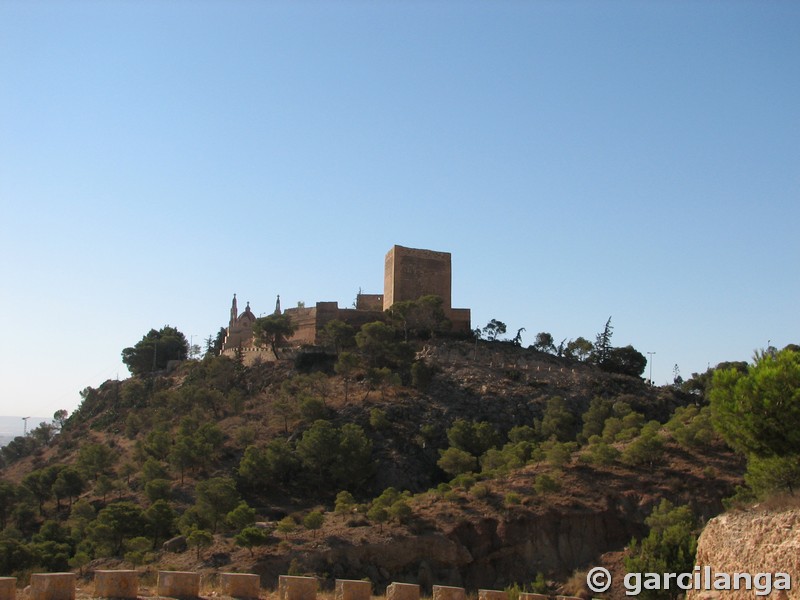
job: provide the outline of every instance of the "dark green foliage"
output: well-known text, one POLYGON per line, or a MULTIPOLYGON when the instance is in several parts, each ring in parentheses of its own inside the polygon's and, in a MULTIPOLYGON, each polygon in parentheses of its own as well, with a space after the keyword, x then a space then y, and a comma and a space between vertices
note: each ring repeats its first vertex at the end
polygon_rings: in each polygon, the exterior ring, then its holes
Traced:
POLYGON ((382 531, 382 525, 389 519, 389 515, 388 511, 384 506, 375 504, 368 510, 367 515, 368 519, 373 522, 378 523, 379 527, 379 531, 382 531))
POLYGON ((704 447, 711 443, 715 436, 711 420, 711 410, 709 405, 701 408, 691 405, 686 407, 678 407, 666 425, 666 427, 678 443, 685 447, 704 447))
POLYGON ((17 501, 19 493, 17 487, 12 483, 4 480, 0 480, 0 530, 5 529, 12 511, 17 501))
MULTIPOLYGON (((693 570, 697 543, 696 522, 691 509, 687 506, 675 507, 665 498, 644 522, 651 528, 648 536, 641 541, 631 540, 629 557, 625 559, 625 566, 628 573, 689 573, 693 570)), ((683 595, 683 590, 677 588, 676 582, 672 580, 670 590, 642 590, 638 597, 648 600, 667 598, 677 598, 683 595)))
POLYGON ((315 510, 307 514, 303 519, 303 524, 304 528, 310 531, 314 531, 314 535, 316 538, 316 531, 321 528, 324 523, 325 518, 322 512, 315 510))
POLYGON ((702 374, 693 373, 690 379, 683 382, 682 390, 695 395, 704 400, 708 400, 707 393, 711 386, 711 382, 715 371, 722 370, 734 369, 746 375, 748 368, 748 363, 743 361, 735 361, 733 362, 725 362, 719 363, 716 367, 710 368, 702 374))
POLYGON ((252 330, 254 343, 261 346, 269 346, 277 358, 277 347, 283 344, 287 338, 295 332, 296 328, 288 315, 280 314, 273 314, 265 317, 257 318, 254 323, 252 330))
POLYGON ((535 458, 541 458, 542 454, 530 436, 531 427, 523 426, 511 431, 509 437, 519 441, 511 441, 500 449, 491 448, 484 453, 480 460, 483 473, 503 473, 513 469, 520 468, 535 458))
POLYGON ((234 538, 236 544, 243 547, 247 548, 251 557, 254 555, 253 548, 267 544, 269 540, 269 533, 261 527, 249 526, 242 529, 234 538))
POLYGON ((43 513, 43 504, 52 497, 52 485, 58 473, 45 469, 38 469, 27 474, 22 481, 22 486, 35 498, 38 503, 40 516, 43 513))
POLYGON ((227 514, 226 519, 229 526, 236 530, 241 530, 248 526, 256 522, 256 511, 249 506, 246 502, 242 501, 232 510, 227 514))
POLYGON ((152 503, 153 503, 159 500, 169 500, 172 494, 172 485, 170 481, 166 479, 154 479, 147 482, 145 486, 145 493, 150 501, 152 503))
POLYGON ((68 498, 71 507, 73 499, 79 496, 84 491, 86 484, 85 480, 79 471, 72 467, 68 466, 61 469, 53 483, 52 490, 57 499, 68 498))
POLYGON ((336 497, 334 510, 338 514, 346 514, 352 511, 356 504, 355 499, 351 493, 347 491, 340 491, 336 497))
POLYGON ((99 512, 95 521, 89 524, 87 531, 89 540, 101 549, 98 555, 106 553, 116 556, 121 554, 124 540, 141 535, 145 522, 144 514, 139 506, 131 502, 123 501, 110 504, 99 512))
POLYGON ((779 456, 760 457, 752 453, 748 459, 745 482, 757 497, 763 497, 775 491, 784 491, 793 495, 795 490, 800 488, 800 454, 787 454, 779 456))
POLYGON ((604 327, 603 331, 597 334, 592 353, 592 361, 596 364, 602 366, 607 359, 612 346, 611 345, 611 340, 613 333, 613 327, 611 324, 611 317, 609 317, 604 327))
POLYGON ((635 377, 639 377, 644 371, 647 364, 647 358, 630 345, 619 348, 613 348, 609 349, 604 360, 600 365, 604 371, 635 377))
POLYGON ((178 435, 169 453, 169 459, 173 466, 179 470, 182 484, 186 470, 194 471, 208 468, 217 457, 222 447, 224 435, 220 429, 215 423, 205 422, 200 425, 198 419, 191 415, 182 419, 179 428, 178 435))
POLYGON ((168 539, 173 534, 176 517, 175 512, 167 501, 163 499, 158 499, 144 512, 144 517, 147 524, 147 529, 155 547, 159 541, 168 539))
POLYGON ((338 319, 333 319, 324 325, 321 335, 322 339, 331 346, 336 354, 345 349, 355 346, 355 329, 350 325, 338 319))
POLYGON ((356 343, 368 366, 374 368, 409 369, 415 355, 412 348, 405 342, 398 342, 395 338, 395 330, 390 326, 380 321, 364 324, 356 335, 356 343))
POLYGON ((335 365, 334 368, 335 373, 341 376, 345 383, 345 402, 349 401, 349 384, 353 375, 360 364, 359 358, 356 354, 349 352, 341 352, 335 365))
POLYGON ((243 457, 239 465, 238 473, 244 489, 266 492, 273 488, 288 484, 300 466, 300 459, 292 447, 285 439, 277 438, 270 441, 265 448, 250 446, 246 449, 243 457))
POLYGON ((452 476, 476 471, 478 462, 475 455, 456 447, 451 447, 445 450, 440 450, 440 458, 436 464, 444 471, 452 476))
POLYGON ((436 295, 425 295, 414 301, 405 301, 395 302, 387 311, 394 326, 402 333, 404 341, 408 341, 410 335, 420 338, 430 338, 449 331, 451 325, 444 312, 442 298, 436 295))
POLYGON ((89 443, 80 447, 77 460, 77 466, 86 477, 96 480, 101 475, 108 475, 112 472, 112 468, 118 458, 118 454, 106 445, 94 443, 89 443))
POLYGON ((172 360, 186 360, 188 353, 188 343, 184 335, 174 327, 165 326, 159 330, 152 329, 133 347, 125 348, 122 352, 122 361, 133 375, 139 375, 166 368, 167 363, 172 360))
POLYGON ((548 353, 553 353, 555 350, 554 340, 552 335, 547 332, 539 332, 536 337, 532 348, 538 351, 548 353))
POLYGON ((784 350, 774 355, 766 353, 757 356, 755 363, 744 373, 735 368, 715 370, 710 395, 713 423, 728 443, 734 448, 742 452, 759 456, 778 456, 788 453, 800 453, 800 353, 784 350))
POLYGON ((664 440, 659 434, 660 424, 655 421, 651 421, 642 428, 641 432, 622 452, 621 459, 623 463, 633 466, 648 464, 652 464, 661 458, 663 453, 664 440))
POLYGON ((424 392, 429 388, 437 371, 436 367, 430 366, 423 360, 418 360, 413 363, 411 367, 411 382, 413 387, 424 392))
POLYGON ((606 420, 612 416, 613 408, 613 402, 609 399, 596 396, 591 401, 587 410, 582 414, 583 428, 579 437, 579 441, 584 442, 588 440, 593 436, 597 436, 602 435, 606 420))
POLYGON ((203 529, 193 529, 187 536, 187 546, 196 548, 196 556, 199 561, 201 557, 201 553, 203 549, 209 547, 213 544, 214 538, 212 533, 203 529))
POLYGON ((589 341, 582 337, 579 337, 567 343, 564 352, 565 357, 574 359, 583 362, 589 358, 592 352, 594 345, 589 341))
POLYGON ((553 438, 559 441, 566 441, 575 438, 575 416, 567 407, 565 400, 559 396, 554 396, 548 400, 547 405, 542 417, 541 421, 537 423, 537 428, 541 439, 548 439, 553 438))
POLYGON ((324 483, 341 488, 353 488, 371 476, 373 468, 371 457, 372 444, 359 426, 349 423, 339 428, 327 421, 318 420, 305 432, 297 444, 297 452, 304 466, 310 473, 314 481, 320 484, 324 483))
POLYGON ((35 439, 29 436, 17 436, 4 446, 0 450, 5 461, 10 464, 33 453, 39 446, 35 439))
POLYGON ((385 411, 376 407, 370 410, 370 425, 373 429, 378 430, 385 430, 389 428, 391 424, 387 416, 385 411))
POLYGON ((229 478, 217 477, 198 482, 195 488, 196 496, 196 508, 199 516, 209 524, 213 532, 216 532, 217 526, 229 512, 236 508, 240 501, 240 497, 233 480, 229 478))
POLYGON ((36 565, 38 557, 30 546, 20 540, 6 537, 0 538, 0 573, 9 574, 28 569, 36 565))
POLYGON ((561 489, 561 485, 559 481, 559 473, 550 474, 548 473, 541 473, 536 477, 533 487, 537 494, 543 494, 559 492, 561 489))
POLYGON ((595 465, 604 466, 609 466, 619 459, 621 453, 615 447, 604 441, 600 436, 594 435, 589 440, 588 444, 579 458, 583 462, 595 465))
POLYGON ((502 438, 493 425, 487 422, 474 422, 458 418, 447 431, 448 440, 451 446, 467 452, 475 457, 483 455, 488 449, 500 446, 502 438))
POLYGON ((532 442, 536 440, 536 433, 535 429, 526 425, 521 426, 515 426, 509 431, 508 436, 509 441, 516 444, 523 441, 532 442))
POLYGON ((507 330, 506 324, 493 318, 482 330, 482 334, 487 340, 492 341, 497 340, 499 336, 505 334, 507 330))
POLYGON ((746 481, 757 495, 764 496, 773 491, 788 491, 792 494, 800 485, 800 470, 797 459, 800 454, 800 354, 790 348, 777 352, 770 351, 758 353, 753 364, 744 372, 736 368, 719 369, 714 372, 710 393, 712 420, 714 425, 729 445, 748 456, 748 467, 746 481))

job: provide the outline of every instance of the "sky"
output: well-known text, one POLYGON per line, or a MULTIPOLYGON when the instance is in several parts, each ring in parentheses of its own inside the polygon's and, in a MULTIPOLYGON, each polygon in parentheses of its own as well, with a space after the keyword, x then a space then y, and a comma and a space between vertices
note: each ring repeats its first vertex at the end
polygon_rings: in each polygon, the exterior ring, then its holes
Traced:
POLYGON ((3 0, 0 4, 0 303, 0 415, 45 415, 79 406, 79 390, 129 375, 119 356, 150 330, 170 324, 198 344, 227 324, 232 294, 258 314, 272 312, 278 293, 284 307, 333 300, 350 307, 358 291, 382 293, 384 255, 394 244, 452 252, 453 306, 472 308, 473 327, 495 318, 507 323, 510 336, 524 326, 523 344, 532 344, 537 332, 550 332, 555 339, 594 338, 611 316, 614 344, 650 353, 655 384, 671 383, 675 364, 684 378, 726 360, 750 360, 755 349, 800 342, 800 201, 800 3, 787 1, 468 1, 258 2, 250 0, 69 2, 3 0))

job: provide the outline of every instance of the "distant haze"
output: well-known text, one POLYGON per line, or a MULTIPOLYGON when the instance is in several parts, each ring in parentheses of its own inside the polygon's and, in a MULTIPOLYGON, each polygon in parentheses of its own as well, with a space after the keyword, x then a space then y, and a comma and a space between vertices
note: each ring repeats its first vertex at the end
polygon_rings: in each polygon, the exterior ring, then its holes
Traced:
MULTIPOLYGON (((18 436, 22 436, 25 431, 25 424, 21 416, 0 416, 0 446, 3 446, 18 436)), ((37 417, 31 416, 28 420, 28 431, 36 427, 42 422, 50 423, 53 418, 43 417, 37 417)))

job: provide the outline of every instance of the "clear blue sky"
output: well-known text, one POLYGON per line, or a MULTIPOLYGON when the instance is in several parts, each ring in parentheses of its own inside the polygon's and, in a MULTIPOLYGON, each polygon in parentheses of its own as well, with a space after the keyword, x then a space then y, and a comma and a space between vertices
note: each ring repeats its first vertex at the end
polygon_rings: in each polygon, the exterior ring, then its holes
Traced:
POLYGON ((384 254, 394 244, 452 252, 454 305, 472 308, 475 326, 496 318, 526 330, 525 345, 541 330, 557 338, 594 337, 611 315, 615 343, 654 353, 654 380, 666 384, 676 363, 684 377, 724 360, 749 360, 756 348, 800 342, 800 201, 800 2, 633 2, 257 2, 253 1, 31 2, 0 2, 0 311, 4 341, 0 346, 0 414, 44 414, 77 407, 80 389, 127 373, 119 354, 153 327, 171 324, 198 342, 226 324, 232 293, 259 313, 271 311, 279 292, 284 306, 332 299, 349 306, 358 291, 381 293, 384 254))

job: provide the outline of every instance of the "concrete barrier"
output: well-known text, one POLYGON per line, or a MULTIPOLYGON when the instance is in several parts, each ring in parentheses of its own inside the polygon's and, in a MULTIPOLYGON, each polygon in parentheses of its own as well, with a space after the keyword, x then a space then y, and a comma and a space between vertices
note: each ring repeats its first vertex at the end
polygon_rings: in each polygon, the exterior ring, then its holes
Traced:
POLYGON ((478 589, 478 600, 508 600, 508 594, 504 591, 492 590, 478 589))
POLYGON ((433 585, 432 590, 432 596, 433 600, 466 600, 466 596, 465 589, 458 587, 433 585))
POLYGON ((386 600, 420 600, 420 586, 416 584, 402 583, 398 583, 394 582, 387 587, 386 592, 386 600))
POLYGON ((97 570, 94 577, 95 589, 95 596, 103 598, 136 599, 138 595, 138 572, 134 570, 97 570))
POLYGON ((335 582, 335 600, 370 600, 372 593, 372 587, 370 581, 356 580, 343 580, 337 579, 335 582))
POLYGON ((318 580, 314 577, 306 577, 283 575, 279 575, 279 600, 316 600, 316 596, 318 587, 318 580))
POLYGON ((519 600, 550 600, 549 596, 545 594, 531 593, 519 593, 519 600))
POLYGON ((50 573, 46 574, 32 574, 30 581, 30 596, 31 600, 75 600, 76 595, 75 591, 76 575, 73 573, 50 573))
POLYGON ((259 597, 260 589, 260 579, 259 575, 242 573, 220 573, 219 577, 223 594, 234 598, 255 599, 259 597))
POLYGON ((158 596, 164 597, 183 598, 198 598, 200 590, 200 574, 192 572, 170 571, 159 571, 158 577, 157 590, 158 596))
POLYGON ((0 577, 0 600, 15 600, 16 596, 16 581, 17 581, 15 577, 0 577))

